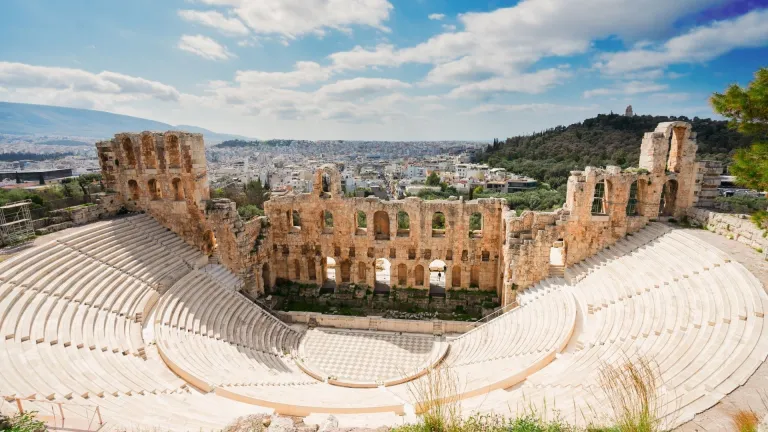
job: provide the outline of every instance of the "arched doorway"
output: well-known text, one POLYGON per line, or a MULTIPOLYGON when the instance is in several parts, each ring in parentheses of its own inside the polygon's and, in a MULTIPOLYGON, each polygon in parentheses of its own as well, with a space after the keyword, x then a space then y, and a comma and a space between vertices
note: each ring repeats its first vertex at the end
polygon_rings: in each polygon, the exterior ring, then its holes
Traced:
POLYGON ((678 184, 676 180, 673 179, 666 182, 662 190, 661 199, 660 197, 659 214, 661 216, 673 216, 674 214, 676 202, 676 196, 678 188, 678 184))
POLYGON ((429 296, 445 297, 447 276, 446 275, 447 266, 445 262, 441 260, 433 260, 429 266, 429 296))
POLYGON ((320 292, 321 294, 328 293, 334 293, 337 286, 337 274, 336 261, 331 257, 326 257, 323 267, 324 267, 324 280, 320 292))
POLYGON ((390 224, 389 215, 384 211, 378 211, 374 213, 374 232, 376 240, 390 240, 390 224))
POLYGON ((389 293, 391 288, 391 263, 385 258, 377 258, 374 264, 375 278, 374 293, 380 294, 389 293))
POLYGON ((265 293, 269 292, 271 289, 271 277, 269 265, 268 263, 265 263, 262 268, 262 275, 263 289, 265 293))

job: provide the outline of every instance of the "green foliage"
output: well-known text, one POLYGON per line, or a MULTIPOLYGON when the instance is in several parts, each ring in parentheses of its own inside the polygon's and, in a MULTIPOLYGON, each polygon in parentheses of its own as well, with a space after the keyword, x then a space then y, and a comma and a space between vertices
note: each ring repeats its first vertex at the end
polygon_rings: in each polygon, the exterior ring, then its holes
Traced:
POLYGON ((361 211, 358 211, 357 218, 357 227, 360 228, 367 228, 367 217, 365 213, 361 211))
POLYGON ((17 432, 42 432, 47 430, 44 422, 37 419, 34 412, 28 411, 23 414, 16 414, 12 417, 10 417, 0 414, 0 431, 17 432))
POLYGON ((700 159, 726 161, 737 149, 749 146, 751 140, 739 132, 729 129, 725 121, 698 118, 655 116, 638 116, 628 117, 616 114, 601 114, 596 117, 568 126, 562 126, 525 136, 512 137, 489 146, 478 159, 494 167, 502 167, 512 172, 528 176, 547 183, 556 189, 565 184, 571 170, 581 170, 588 165, 596 166, 615 165, 625 168, 638 165, 640 145, 644 133, 655 129, 657 123, 678 120, 691 122, 697 134, 697 143, 699 147, 697 155, 700 159))
MULTIPOLYGON (((759 228, 765 228, 768 234, 768 211, 764 210, 760 210, 752 214, 750 218, 753 222, 759 228)), ((765 237, 765 232, 763 236, 765 237)))
POLYGON ((440 191, 422 190, 416 195, 420 198, 424 200, 437 200, 446 199, 451 196, 455 196, 457 197, 461 195, 455 187, 451 186, 446 186, 448 185, 444 183, 440 185, 441 189, 440 191))
POLYGON ((557 190, 550 189, 545 185, 541 185, 539 188, 526 191, 515 192, 510 194, 499 194, 485 193, 478 197, 497 197, 506 199, 507 203, 511 209, 515 209, 519 212, 525 210, 546 211, 561 207, 565 201, 565 193, 564 188, 557 190))
POLYGON ((406 230, 410 229, 410 225, 409 216, 406 212, 401 211, 397 213, 397 217, 398 229, 405 230, 406 230))
POLYGON ((469 230, 472 231, 478 231, 482 229, 482 214, 480 213, 474 213, 470 216, 469 223, 469 230))
POLYGON ((438 174, 434 171, 430 173, 425 182, 426 186, 439 186, 440 184, 440 178, 438 174))
POLYGON ((432 223, 432 229, 445 229, 446 225, 445 220, 445 215, 442 213, 437 213, 433 214, 432 223))
POLYGON ((257 206, 252 204, 251 204, 240 207, 237 208, 238 213, 242 219, 249 220, 257 216, 264 216, 264 211, 257 206))
POLYGON ((729 197, 718 197, 714 200, 720 204, 728 207, 732 211, 740 213, 750 214, 768 209, 768 198, 762 197, 740 196, 733 196, 729 197))
POLYGON ((324 226, 328 228, 333 228, 334 226, 333 214, 329 211, 324 211, 324 226))
POLYGON ((261 209, 263 209, 264 202, 268 200, 270 196, 268 188, 264 187, 259 179, 248 182, 244 187, 244 191, 247 204, 251 205, 255 205, 261 209))
POLYGON ((745 88, 735 84, 730 85, 724 93, 716 93, 709 99, 714 111, 729 119, 730 127, 751 137, 755 140, 749 149, 739 149, 733 157, 733 162, 729 169, 731 174, 735 175, 739 184, 745 187, 761 191, 768 190, 768 68, 763 68, 758 70, 753 81, 745 88))

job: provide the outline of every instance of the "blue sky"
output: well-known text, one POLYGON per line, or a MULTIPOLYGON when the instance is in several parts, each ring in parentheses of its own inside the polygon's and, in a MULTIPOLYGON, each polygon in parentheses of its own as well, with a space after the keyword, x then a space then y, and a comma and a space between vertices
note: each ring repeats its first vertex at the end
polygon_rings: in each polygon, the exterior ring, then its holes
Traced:
POLYGON ((96 109, 263 138, 350 139, 487 139, 531 132, 612 111, 622 112, 628 103, 640 114, 712 116, 706 97, 733 82, 747 84, 757 68, 768 65, 768 5, 767 1, 681 0, 493 0, 101 0, 1 0, 0 11, 0 100, 96 109))

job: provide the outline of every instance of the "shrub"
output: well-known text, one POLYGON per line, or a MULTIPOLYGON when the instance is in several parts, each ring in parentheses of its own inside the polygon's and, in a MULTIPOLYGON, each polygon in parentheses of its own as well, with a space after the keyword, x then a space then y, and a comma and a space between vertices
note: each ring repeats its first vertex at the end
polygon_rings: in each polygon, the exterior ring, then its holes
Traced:
POLYGON ((608 401, 613 411, 615 428, 620 432, 655 432, 661 430, 659 415, 660 405, 659 385, 661 381, 658 369, 643 357, 633 359, 626 359, 623 363, 615 364, 604 364, 600 367, 599 376, 599 382, 601 389, 605 392, 608 401))
POLYGON ((758 430, 759 421, 758 417, 754 411, 748 410, 739 410, 730 415, 735 428, 734 430, 737 432, 757 432, 758 430))
POLYGON ((34 411, 28 411, 22 414, 17 414, 12 417, 5 416, 0 413, 0 431, 17 432, 41 432, 47 430, 44 422, 37 419, 34 411))
POLYGON ((722 209, 738 213, 751 214, 756 212, 765 211, 768 206, 768 198, 762 197, 758 197, 739 195, 741 196, 718 197, 714 200, 722 209))

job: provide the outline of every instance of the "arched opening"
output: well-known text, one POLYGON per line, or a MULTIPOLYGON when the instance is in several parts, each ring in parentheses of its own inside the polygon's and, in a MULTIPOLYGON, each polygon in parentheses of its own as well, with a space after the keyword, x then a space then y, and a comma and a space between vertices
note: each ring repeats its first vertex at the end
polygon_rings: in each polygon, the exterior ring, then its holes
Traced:
POLYGON ((298 211, 297 210, 293 210, 291 214, 291 224, 292 228, 299 229, 301 228, 301 219, 298 211))
POLYGON ((136 161, 132 143, 130 138, 125 137, 122 142, 122 148, 126 159, 127 167, 131 168, 135 167, 136 161))
POLYGON ((367 232, 367 215, 362 211, 358 211, 355 218, 356 234, 359 235, 365 235, 367 232))
POLYGON ((131 200, 138 201, 140 198, 140 189, 137 182, 134 180, 128 180, 128 186, 131 200))
POLYGON ((327 173, 322 173, 321 180, 321 196, 326 197, 330 197, 331 189, 331 178, 329 174, 327 173))
POLYGON ((365 263, 363 262, 359 262, 358 265, 358 276, 357 274, 358 282, 359 284, 363 284, 367 283, 367 267, 365 263))
POLYGON ((350 283, 351 277, 351 264, 349 260, 343 260, 340 265, 340 269, 341 283, 347 284, 350 283))
POLYGON ((389 293, 391 286, 391 280, 390 276, 391 264, 386 258, 379 258, 375 260, 374 266, 375 276, 374 293, 381 294, 389 293))
POLYGON ((402 263, 398 265, 397 270, 397 280, 398 286, 403 287, 407 286, 408 285, 407 278, 407 266, 402 263))
POLYGON ((421 265, 417 265, 414 269, 414 283, 416 287, 423 287, 424 285, 424 267, 421 265))
POLYGON ((149 135, 143 135, 141 141, 141 152, 142 158, 145 168, 152 169, 157 169, 157 161, 155 153, 155 145, 153 136, 149 135))
POLYGON ((479 288, 480 280, 480 270, 478 265, 472 265, 470 269, 470 288, 479 288))
POLYGON ((432 219, 432 237, 444 237, 446 232, 446 222, 445 215, 441 212, 434 212, 432 219))
POLYGON ((378 211, 374 213, 374 234, 376 240, 390 240, 390 222, 388 214, 384 211, 378 211))
POLYGON ((321 227, 323 232, 328 233, 333 233, 334 223, 333 215, 329 210, 324 210, 321 214, 321 227))
POLYGON ((320 291, 321 294, 326 293, 333 293, 337 287, 337 283, 336 262, 333 257, 326 257, 324 265, 324 280, 320 291))
POLYGON ((430 263, 429 268, 430 275, 429 282, 429 296, 445 297, 446 289, 446 283, 447 275, 446 277, 447 266, 445 262, 441 260, 435 260, 430 263))
POLYGON ((158 183, 156 179, 150 179, 148 182, 148 189, 150 196, 152 200, 158 200, 162 198, 162 194, 158 183))
POLYGON ((667 171, 679 173, 681 169, 683 161, 683 146, 686 129, 686 127, 679 126, 673 128, 669 138, 669 151, 667 165, 667 171))
POLYGON ((564 242, 562 238, 554 242, 550 250, 550 275, 552 275, 553 265, 556 270, 563 269, 565 264, 565 253, 564 242))
POLYGON ((605 215, 606 213, 605 201, 606 191, 606 186, 604 181, 600 181, 595 184, 593 199, 591 209, 591 213, 594 215, 605 215))
POLYGON ((451 274, 451 287, 453 288, 457 288, 461 287, 462 281, 462 270, 461 265, 457 264, 453 266, 451 274))
POLYGON ((165 146, 170 168, 181 168, 181 155, 178 136, 174 135, 167 135, 165 138, 165 146))
POLYGON ((298 259, 294 259, 293 267, 294 273, 294 280, 299 281, 301 280, 301 267, 300 262, 298 259))
POLYGON ((308 279, 311 281, 316 281, 316 275, 315 258, 307 258, 307 271, 308 279))
POLYGON ((174 195, 174 199, 177 201, 183 201, 185 198, 183 187, 179 178, 174 178, 172 181, 172 187, 174 195))
POLYGON ((638 201, 638 181, 634 181, 630 186, 628 199, 626 209, 626 216, 636 216, 638 213, 637 205, 638 201))
POLYGON ((261 273, 264 292, 269 292, 272 286, 271 285, 271 277, 269 265, 268 263, 265 263, 262 268, 262 272, 261 273))
POLYGON ((673 216, 674 214, 676 202, 676 196, 678 188, 678 184, 676 180, 670 180, 665 183, 662 191, 659 208, 659 214, 662 216, 673 216))
POLYGON ((408 237, 410 234, 410 221, 408 213, 404 211, 399 211, 397 214, 397 237, 408 237))
POLYGON ((469 222, 469 238, 482 238, 483 226, 483 219, 482 214, 478 212, 475 212, 470 215, 469 222))

